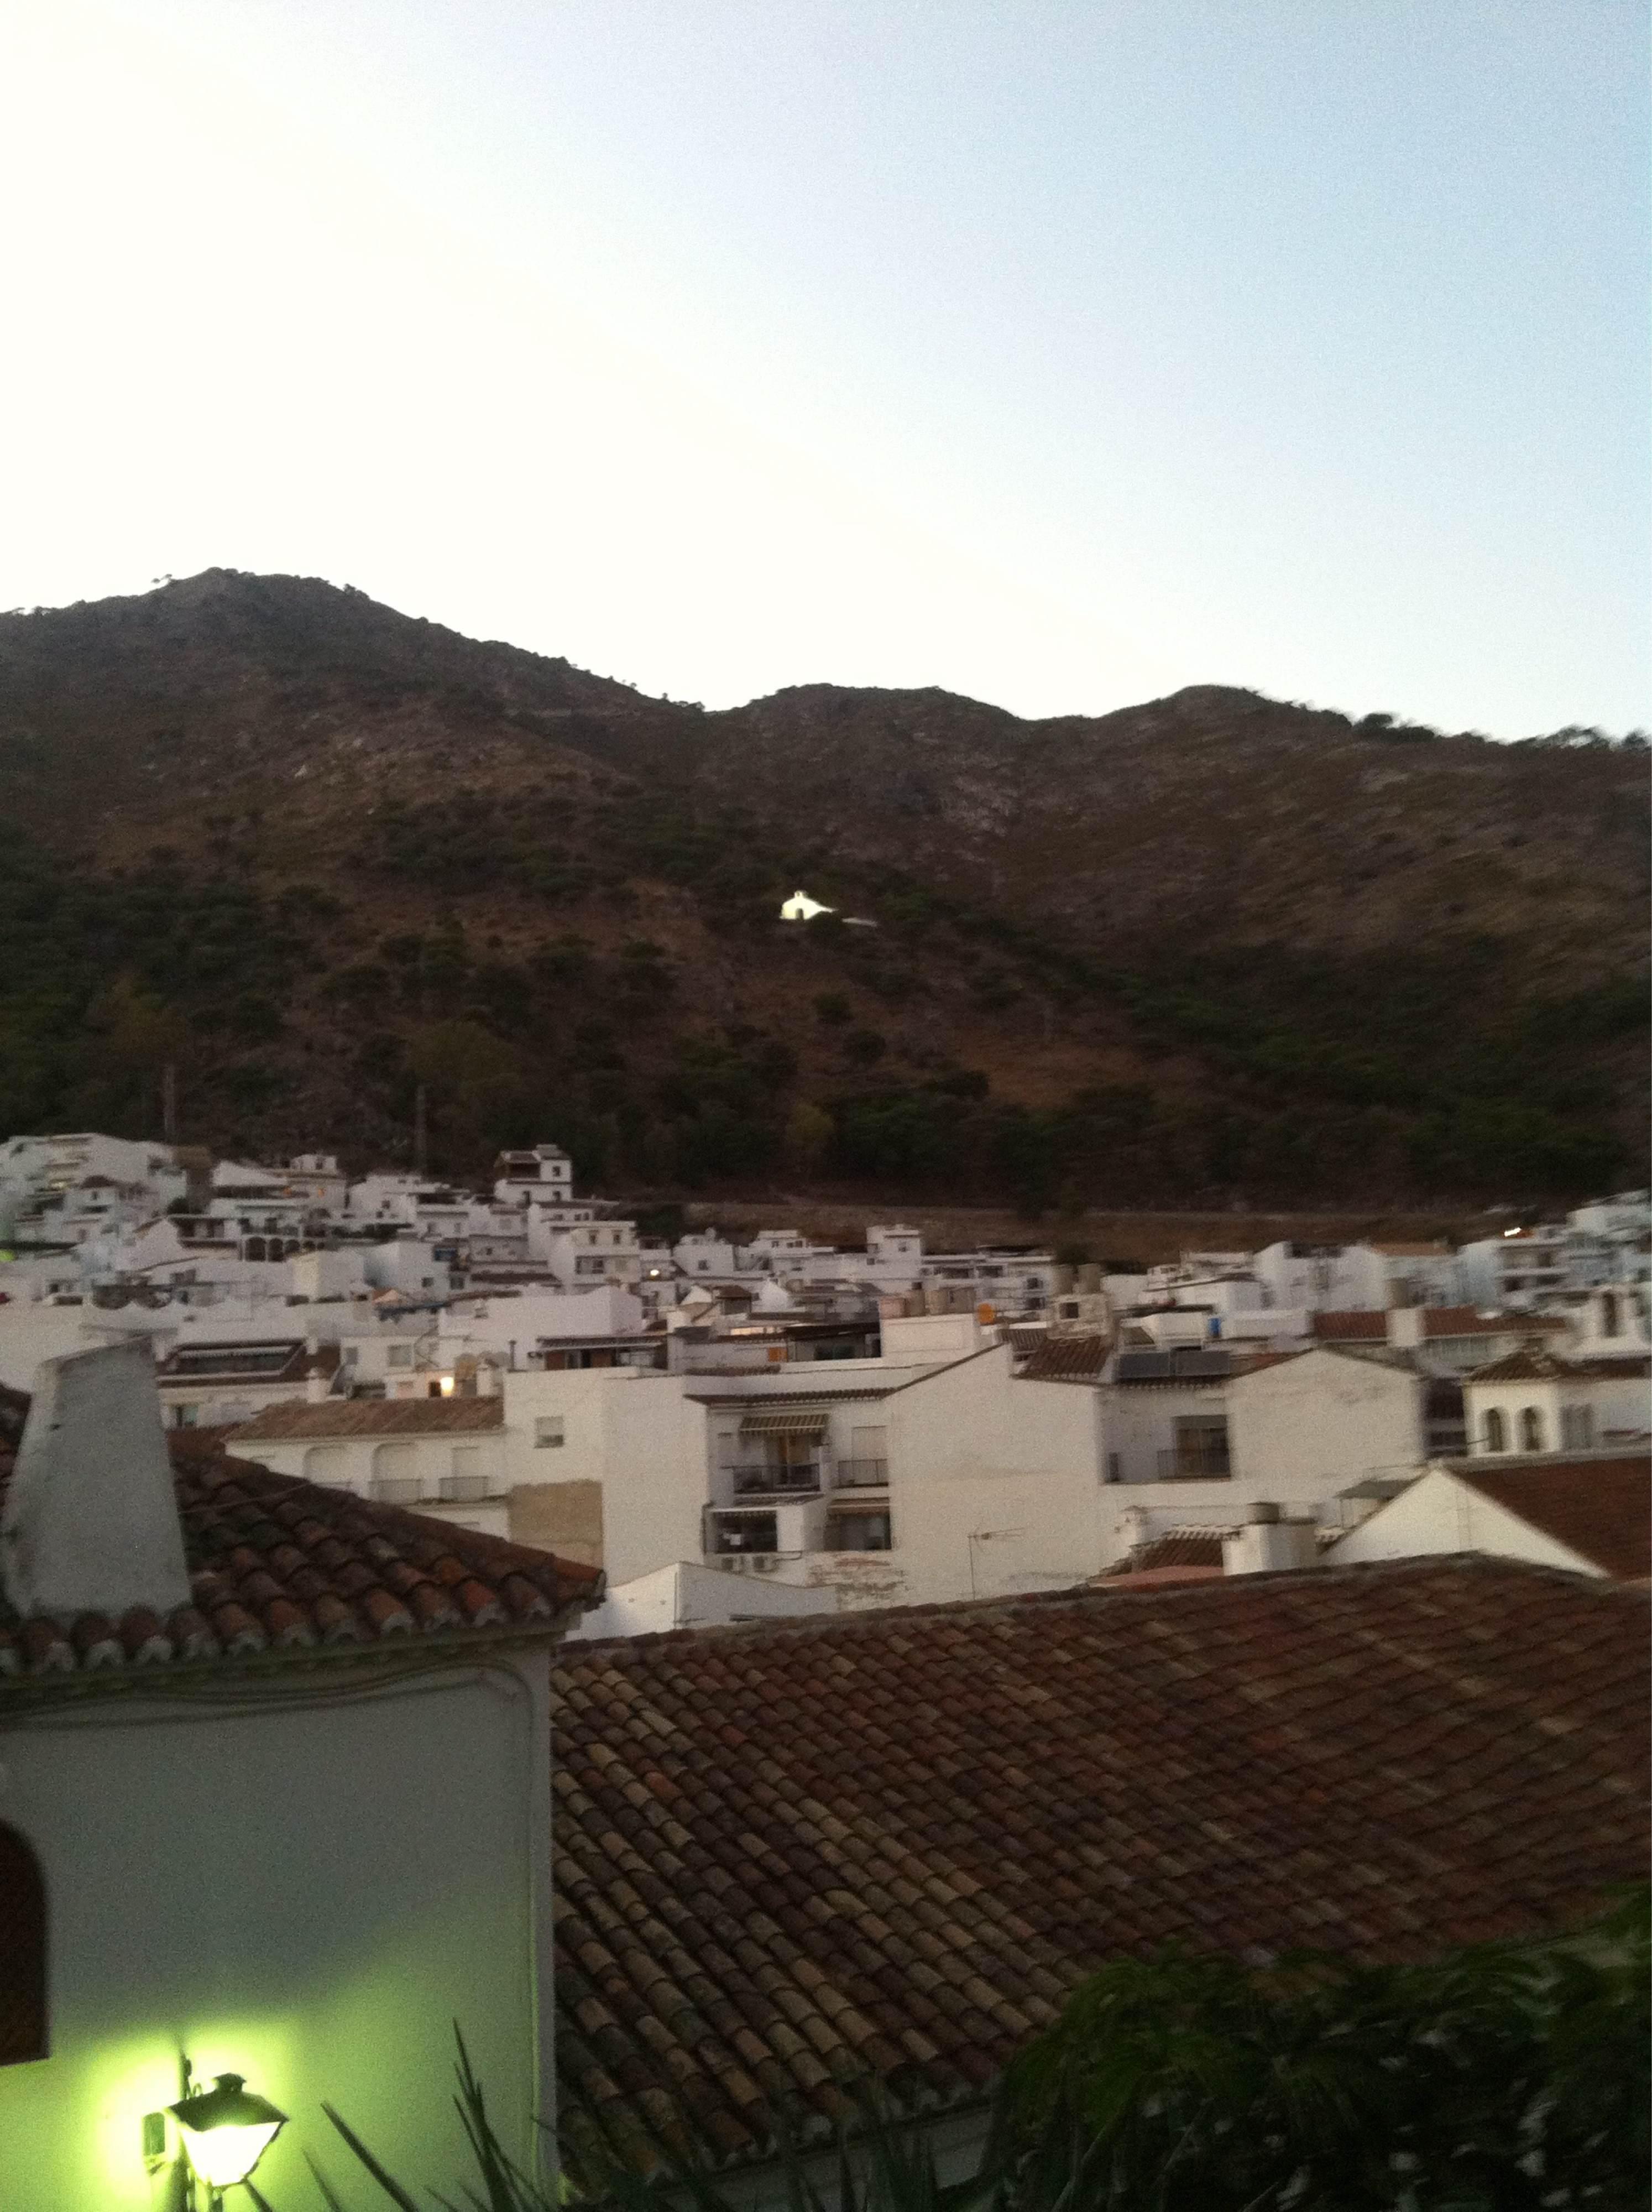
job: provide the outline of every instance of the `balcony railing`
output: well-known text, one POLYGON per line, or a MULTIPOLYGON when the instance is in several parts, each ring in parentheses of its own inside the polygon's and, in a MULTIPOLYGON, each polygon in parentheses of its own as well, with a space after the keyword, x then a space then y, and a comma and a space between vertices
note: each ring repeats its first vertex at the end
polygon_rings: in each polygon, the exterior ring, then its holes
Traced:
POLYGON ((740 1464, 727 1469, 735 1495, 819 1495, 822 1489, 823 1467, 817 1462, 785 1464, 763 1462, 740 1464))
POLYGON ((372 1484, 372 1495, 380 1502, 398 1504, 416 1504, 422 1498, 425 1491, 422 1480, 417 1477, 376 1478, 372 1484))
POLYGON ((481 1500, 489 1495, 489 1480, 485 1475, 466 1474, 440 1478, 439 1496, 441 1500, 452 1502, 481 1500))
POLYGON ((862 1488, 886 1486, 888 1482, 888 1463, 886 1459, 842 1459, 836 1462, 832 1480, 835 1488, 862 1488))
POLYGON ((1157 1455, 1158 1480, 1224 1480, 1231 1478, 1230 1457, 1226 1445, 1206 1445, 1187 1444, 1166 1450, 1159 1450, 1157 1455))

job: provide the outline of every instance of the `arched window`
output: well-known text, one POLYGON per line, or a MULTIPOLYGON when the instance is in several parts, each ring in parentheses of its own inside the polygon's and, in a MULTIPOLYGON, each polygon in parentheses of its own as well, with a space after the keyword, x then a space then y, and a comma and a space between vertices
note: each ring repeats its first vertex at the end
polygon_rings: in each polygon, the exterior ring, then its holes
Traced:
POLYGON ((37 1859, 21 1834, 0 1825, 0 2066, 45 2058, 47 2054, 46 1959, 46 1917, 45 1885, 37 1859))
POLYGON ((1506 1427, 1503 1414, 1494 1407, 1487 1412, 1485 1418, 1485 1446, 1487 1453, 1492 1455, 1504 1454, 1507 1449, 1506 1427))
POLYGON ((1542 1451, 1544 1448, 1542 1417, 1538 1408, 1529 1407, 1521 1410, 1520 1417, 1521 1447, 1523 1452, 1536 1453, 1542 1451))
POLYGON ((1609 1291, 1603 1294, 1601 1304, 1601 1333, 1606 1337, 1616 1337, 1619 1333, 1619 1308, 1617 1295, 1609 1291))
POLYGON ((266 1255, 265 1240, 260 1237, 248 1237, 245 1247, 245 1257, 249 1261, 263 1261, 266 1255))

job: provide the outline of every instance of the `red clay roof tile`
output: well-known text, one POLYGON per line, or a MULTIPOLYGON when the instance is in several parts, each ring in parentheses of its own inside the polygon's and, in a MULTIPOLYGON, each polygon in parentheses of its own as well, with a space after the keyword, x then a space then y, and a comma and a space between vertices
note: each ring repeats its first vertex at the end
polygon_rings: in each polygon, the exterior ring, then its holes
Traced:
POLYGON ((1091 1383, 1099 1382, 1111 1348, 1110 1339, 1102 1334, 1049 1337, 1029 1355, 1017 1371, 1019 1379, 1029 1381, 1055 1381, 1091 1383))
POLYGON ((1451 1473, 1491 1501, 1564 1544, 1615 1578, 1642 1581, 1652 1576, 1652 1456, 1643 1455, 1622 1457, 1532 1461, 1517 1463, 1459 1461, 1450 1463, 1451 1473))
POLYGON ((1084 1973, 1109 1956, 1180 1941, 1240 1952, 1314 1942, 1379 1957, 1558 1923, 1645 1863, 1646 1734, 1643 1595, 1512 1563, 1459 1558, 720 1630, 563 1648, 556 1656, 556 1910, 562 2130, 571 2168, 594 2166, 602 2145, 645 2146, 649 2117, 673 2112, 720 2160, 751 2154, 772 2129, 776 2104, 831 2115, 857 2077, 929 2100, 975 2096, 1084 1973))
POLYGON ((503 1428, 503 1405, 501 1397, 452 1396, 378 1400, 328 1399, 318 1404, 295 1401, 268 1407, 230 1432, 237 1450, 262 1442, 303 1438, 343 1438, 360 1436, 405 1436, 480 1432, 503 1428))
MULTIPOLYGON (((9 1618, 0 1601, 0 1679, 125 1667, 203 1662, 314 1647, 346 1647, 421 1636, 467 1636, 507 1629, 540 1634, 598 1599, 604 1583, 599 1570, 270 1471, 225 1454, 222 1438, 185 1431, 168 1433, 192 1601, 162 1621, 149 1608, 134 1608, 116 1623, 88 1613, 72 1623, 9 1618)), ((0 1393, 0 1502, 28 1402, 19 1393, 0 1393)))

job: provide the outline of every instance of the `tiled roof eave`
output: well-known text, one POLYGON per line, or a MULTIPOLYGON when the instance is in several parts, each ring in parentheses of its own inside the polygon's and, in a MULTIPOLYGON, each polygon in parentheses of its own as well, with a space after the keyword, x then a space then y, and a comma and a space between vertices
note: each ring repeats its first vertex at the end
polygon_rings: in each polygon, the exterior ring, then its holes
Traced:
POLYGON ((166 1698, 173 1693, 191 1696, 204 1688, 221 1687, 228 1695, 237 1684, 325 1673, 329 1690, 342 1686, 339 1678, 359 1673, 380 1681, 391 1674, 411 1674, 447 1666, 461 1666, 483 1653, 563 1641, 586 1607, 582 1599, 542 1620, 514 1620, 481 1626, 450 1624, 392 1638, 371 1637, 210 1654, 159 1662, 117 1663, 0 1673, 0 1721, 25 1717, 35 1706, 59 1710, 65 1702, 125 1695, 166 1698))

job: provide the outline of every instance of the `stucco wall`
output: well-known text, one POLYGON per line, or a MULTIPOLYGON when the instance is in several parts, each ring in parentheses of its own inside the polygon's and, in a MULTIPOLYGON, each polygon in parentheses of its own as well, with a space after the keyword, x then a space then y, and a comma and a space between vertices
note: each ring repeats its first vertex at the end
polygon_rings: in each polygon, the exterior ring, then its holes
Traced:
POLYGON ((1310 1351, 1303 1356, 1236 1379, 1228 1389, 1230 1446, 1237 1494, 1315 1508, 1367 1475, 1403 1474, 1422 1463, 1422 1380, 1412 1371, 1323 1351, 1310 1351))
POLYGON ((701 1509, 708 1495, 705 1409, 684 1395, 683 1377, 617 1369, 507 1375, 505 1378, 505 1474, 507 1484, 592 1482, 600 1486, 603 1563, 611 1584, 629 1581, 680 1559, 698 1559, 701 1551, 701 1509), (565 1442, 559 1447, 537 1448, 532 1442, 535 1419, 545 1415, 562 1419, 565 1442))
POLYGON ((200 2075, 235 2069, 292 2117, 257 2177, 266 2195, 282 2206, 315 2201, 302 2151, 310 2148, 356 2200, 356 2172, 319 2108, 331 2100, 410 2184, 456 2191, 466 2173, 450 2101, 452 2019, 460 2020, 507 2141, 528 2152, 531 2113, 545 2106, 532 1987, 548 1920, 548 1731, 543 1655, 494 1668, 428 1669, 389 1688, 361 1674, 348 1695, 317 1686, 326 1668, 268 1680, 255 1699, 245 1689, 95 1698, 0 1731, 0 1818, 25 1835, 42 1863, 48 1890, 52 2056, 0 2070, 0 2205, 62 2212, 137 2212, 158 2202, 142 2163, 141 2117, 176 2099, 180 2049, 200 2075))
POLYGON ((1327 1565, 1424 1555, 1475 1551, 1598 1576, 1600 1570, 1583 1557, 1442 1471, 1434 1470, 1418 1479, 1411 1487, 1344 1537, 1326 1555, 1327 1565))
POLYGON ((1014 1380, 1009 1346, 999 1346, 945 1369, 883 1401, 889 1434, 893 1554, 904 1577, 898 1602, 925 1603, 1072 1585, 1096 1570, 1098 1554, 1098 1422, 1096 1394, 1084 1386, 1014 1380))
POLYGON ((511 1541, 553 1552, 562 1557, 598 1567, 604 1565, 603 1495, 601 1483, 590 1480, 524 1484, 513 1488, 508 1494, 508 1530, 511 1541))
MULTIPOLYGON (((1177 1419, 1192 1417, 1218 1420, 1228 1412, 1226 1383, 1186 1382, 1172 1383, 1121 1384, 1108 1387, 1102 1394, 1105 1468, 1116 1463, 1108 1480, 1128 1486, 1157 1485, 1159 1455, 1175 1448, 1177 1419)), ((1110 1501, 1114 1507, 1147 1502, 1135 1496, 1110 1501)), ((1207 1488, 1206 1485, 1180 1484, 1176 1489, 1207 1488)))
POLYGON ((1593 1411, 1593 1435, 1597 1443, 1610 1431, 1643 1434, 1652 1419, 1647 1380, 1637 1377, 1594 1378, 1577 1374, 1560 1382, 1465 1383, 1464 1389, 1470 1452, 1479 1456, 1486 1453, 1486 1415, 1492 1408, 1501 1412, 1503 1420, 1504 1452, 1519 1453, 1527 1449, 1520 1417, 1527 1408, 1536 1408, 1541 1421, 1540 1452, 1556 1452, 1565 1448, 1562 1409, 1585 1406, 1593 1411))

